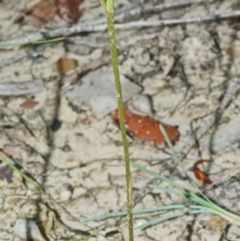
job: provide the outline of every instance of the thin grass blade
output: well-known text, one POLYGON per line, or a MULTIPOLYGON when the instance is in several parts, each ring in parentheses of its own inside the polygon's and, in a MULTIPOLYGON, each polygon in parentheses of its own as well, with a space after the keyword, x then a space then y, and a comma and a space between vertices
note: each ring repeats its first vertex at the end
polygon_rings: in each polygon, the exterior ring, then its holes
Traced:
POLYGON ((24 173, 20 170, 6 158, 2 156, 0 156, 0 160, 1 160, 8 165, 11 169, 17 173, 24 179, 29 183, 33 185, 36 188, 40 190, 42 190, 41 186, 31 178, 24 173))
MULTIPOLYGON (((169 205, 154 207, 143 209, 137 209, 133 210, 133 214, 136 215, 148 213, 160 211, 165 211, 169 210, 182 209, 187 207, 186 205, 182 204, 178 204, 174 205, 169 205)), ((81 220, 84 222, 94 221, 98 221, 110 218, 114 218, 128 215, 126 211, 118 211, 120 212, 115 212, 107 214, 101 215, 96 216, 88 218, 81 220)))
POLYGON ((220 208, 214 204, 213 203, 209 203, 208 201, 203 199, 202 197, 197 195, 186 189, 184 191, 180 192, 173 189, 167 188, 157 185, 150 185, 148 186, 154 189, 160 190, 167 193, 182 197, 187 199, 192 202, 196 203, 203 207, 215 210, 215 211, 219 210, 220 212, 220 208))
POLYGON ((163 215, 158 218, 152 220, 148 222, 143 224, 136 227, 134 228, 137 229, 141 229, 158 224, 165 221, 177 218, 183 216, 187 215, 191 215, 203 213, 207 213, 209 211, 207 210, 189 210, 191 211, 179 212, 172 214, 163 215))
POLYGON ((170 188, 166 188, 158 185, 154 185, 152 184, 148 186, 153 189, 160 190, 167 193, 177 195, 175 196, 185 197, 184 192, 185 191, 181 192, 180 192, 170 188))
POLYGON ((142 166, 139 165, 133 162, 131 162, 131 165, 142 171, 151 175, 151 176, 155 176, 154 177, 166 182, 180 190, 184 191, 185 190, 184 187, 183 187, 180 185, 176 183, 170 179, 159 174, 153 171, 151 171, 142 166))
POLYGON ((174 159, 181 169, 184 174, 188 179, 190 183, 196 190, 196 191, 200 193, 202 197, 212 203, 208 198, 199 188, 192 178, 189 176, 187 172, 183 166, 181 161, 178 156, 169 138, 163 126, 160 123, 159 127, 167 143, 169 148, 171 151, 174 158, 174 159))

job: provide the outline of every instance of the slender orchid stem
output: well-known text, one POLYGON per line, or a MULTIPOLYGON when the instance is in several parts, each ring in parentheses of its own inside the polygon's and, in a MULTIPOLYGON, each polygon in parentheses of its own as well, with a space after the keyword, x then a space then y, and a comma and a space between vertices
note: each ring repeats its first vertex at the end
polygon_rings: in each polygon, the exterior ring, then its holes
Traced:
POLYGON ((132 202, 132 186, 131 175, 129 155, 128 144, 125 125, 124 118, 124 108, 122 95, 122 91, 119 72, 118 63, 118 57, 117 52, 115 32, 114 23, 114 0, 100 0, 105 10, 107 18, 109 36, 111 53, 113 69, 114 76, 117 96, 119 120, 122 138, 124 151, 125 161, 126 181, 127 195, 127 208, 128 220, 129 240, 134 241, 133 226, 132 202))

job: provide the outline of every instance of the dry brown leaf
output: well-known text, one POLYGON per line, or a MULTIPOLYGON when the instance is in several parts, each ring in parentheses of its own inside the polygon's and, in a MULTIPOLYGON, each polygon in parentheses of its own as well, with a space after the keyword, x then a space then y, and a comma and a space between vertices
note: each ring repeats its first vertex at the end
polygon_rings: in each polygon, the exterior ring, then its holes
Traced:
POLYGON ((30 22, 33 26, 40 27, 45 24, 52 20, 55 15, 57 11, 57 7, 49 0, 42 0, 42 1, 35 5, 35 6, 30 18, 30 22))
POLYGON ((8 199, 7 203, 10 205, 16 205, 20 200, 21 202, 21 199, 17 197, 9 199, 8 199))
POLYGON ((84 1, 82 0, 57 0, 56 4, 58 9, 58 15, 64 20, 69 23, 74 23, 78 22, 79 19, 81 15, 81 13, 79 9, 79 5, 84 1))
POLYGON ((39 103, 30 98, 28 98, 19 106, 26 109, 31 109, 35 107, 35 106, 39 103))
POLYGON ((65 73, 71 70, 76 68, 77 63, 76 60, 72 59, 64 58, 59 58, 57 62, 54 63, 52 67, 54 71, 56 71, 60 73, 65 73))
POLYGON ((36 4, 31 7, 25 9, 15 18, 14 23, 17 23, 21 21, 26 15, 30 15, 29 20, 30 24, 36 27, 40 27, 47 23, 53 19, 56 13, 64 20, 69 23, 77 23, 81 15, 81 13, 79 9, 79 5, 84 1, 82 0, 41 0, 40 2, 36 4))
POLYGON ((216 230, 220 230, 218 231, 223 232, 228 222, 228 221, 223 218, 219 216, 217 216, 213 218, 208 221, 207 226, 208 226, 213 229, 216 230))
POLYGON ((67 158, 66 162, 68 163, 72 163, 74 159, 70 157, 68 158, 67 158))
POLYGON ((20 21, 24 18, 25 15, 30 14, 31 14, 29 21, 32 25, 36 27, 40 27, 45 24, 52 20, 55 15, 57 12, 57 8, 52 0, 41 0, 40 2, 36 4, 31 7, 24 10, 15 18, 14 23, 16 23, 20 21))
MULTIPOLYGON (((127 131, 131 134, 137 139, 147 141, 152 141, 157 145, 167 144, 166 143, 165 139, 159 128, 160 123, 164 128, 167 133, 169 138, 172 143, 174 143, 178 141, 180 137, 180 134, 176 127, 165 124, 153 119, 153 118, 146 116, 142 116, 131 112, 127 109, 125 109, 124 112, 124 119, 127 126, 127 131)), ((117 110, 113 112, 112 111, 111 116, 115 121, 119 121, 118 112, 117 110)))
MULTIPOLYGON (((208 160, 203 159, 196 161, 193 167, 193 171, 196 178, 201 181, 205 184, 211 184, 209 185, 213 184, 212 180, 202 171, 198 168, 198 164, 199 165, 206 162, 208 163, 212 162, 212 160, 208 160)), ((213 185, 213 188, 216 188, 216 185, 213 185)))

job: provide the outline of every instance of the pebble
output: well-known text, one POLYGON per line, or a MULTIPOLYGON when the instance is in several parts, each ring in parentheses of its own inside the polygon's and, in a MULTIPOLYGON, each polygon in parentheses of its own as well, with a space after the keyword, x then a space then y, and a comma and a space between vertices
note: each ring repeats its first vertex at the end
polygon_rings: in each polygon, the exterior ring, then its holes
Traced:
POLYGON ((17 237, 24 240, 29 240, 42 241, 46 241, 46 239, 44 239, 38 227, 34 221, 30 219, 21 218, 17 220, 14 227, 14 232, 17 237))
POLYGON ((67 45, 68 51, 72 52, 73 53, 78 55, 85 56, 89 55, 92 51, 93 50, 90 46, 86 45, 82 45, 70 43, 68 44, 67 45))
POLYGON ((239 40, 240 38, 240 31, 237 31, 236 34, 236 36, 239 40))
POLYGON ((138 114, 146 115, 149 116, 153 116, 152 108, 152 104, 150 99, 147 95, 139 94, 141 95, 136 95, 132 98, 131 105, 131 110, 137 113, 138 114))
POLYGON ((73 188, 70 184, 66 184, 62 186, 60 193, 60 197, 61 201, 68 201, 72 196, 73 192, 73 188))
MULTIPOLYGON (((111 112, 117 109, 116 92, 113 73, 111 72, 103 72, 98 70, 96 71, 92 71, 81 79, 83 84, 80 86, 74 86, 74 88, 66 93, 67 98, 70 103, 75 103, 84 104, 91 108, 94 113, 98 119, 103 118, 111 112)), ((142 89, 139 86, 132 82, 126 77, 122 75, 120 75, 121 82, 123 94, 123 101, 125 102, 132 98, 136 94, 142 89)))
POLYGON ((138 219, 140 220, 135 221, 134 228, 136 229, 140 226, 148 222, 146 221, 148 220, 142 219, 138 219))
POLYGON ((211 147, 212 151, 218 151, 223 150, 228 147, 232 147, 235 143, 236 144, 240 143, 240 127, 239 129, 240 123, 240 115, 236 117, 223 127, 222 127, 218 129, 213 137, 212 144, 211 142, 211 147))

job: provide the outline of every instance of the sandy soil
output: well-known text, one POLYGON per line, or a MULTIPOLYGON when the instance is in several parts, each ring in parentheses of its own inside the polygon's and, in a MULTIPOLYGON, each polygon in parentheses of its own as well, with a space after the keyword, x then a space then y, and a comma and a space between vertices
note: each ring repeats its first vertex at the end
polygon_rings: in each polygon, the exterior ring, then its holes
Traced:
MULTIPOLYGON (((118 210, 125 207, 126 194, 125 187, 125 171, 120 133, 119 128, 108 114, 98 119, 92 108, 71 98, 70 91, 82 83, 81 78, 90 71, 111 72, 111 67, 107 35, 105 31, 74 36, 65 41, 41 46, 16 47, 10 50, 2 49, 0 56, 0 145, 1 155, 6 155, 14 163, 40 183, 48 195, 42 195, 16 173, 12 174, 3 161, 0 165, 0 240, 20 240, 14 233, 14 225, 19 218, 33 219, 41 231, 35 240, 128 240, 127 223, 126 218, 110 219, 96 222, 82 223, 83 218, 118 210), (53 69, 53 65, 60 58, 76 59, 77 66, 66 73, 60 73, 53 69), (24 86, 34 82, 33 90, 25 92, 24 86), (25 108, 23 103, 30 98, 35 104, 25 108), (21 53, 26 55, 16 60, 21 53)), ((192 170, 193 164, 200 159, 212 159, 213 163, 200 166, 218 186, 214 189, 197 181, 200 187, 216 202, 235 213, 240 214, 239 196, 240 184, 239 160, 240 120, 239 70, 240 58, 240 26, 238 20, 227 20, 162 27, 116 31, 119 45, 119 61, 121 74, 140 87, 142 94, 149 96, 152 106, 154 118, 178 127, 181 137, 175 146, 180 157, 184 156, 183 163, 190 176, 194 177, 192 170), (222 108, 222 114, 214 121, 217 108, 222 108), (229 103, 224 107, 225 100, 229 103)), ((164 222, 144 230, 136 230, 135 234, 136 240, 154 240, 159 241, 184 240, 201 241, 240 240, 239 227, 209 214, 194 215, 164 222)), ((188 187, 188 182, 179 174, 176 165, 168 148, 159 147, 150 142, 137 140, 128 136, 131 159, 142 165, 171 177, 177 182, 188 187)), ((7 40, 68 25, 56 15, 51 21, 39 29, 30 25, 27 17, 19 24, 12 23, 19 11, 32 5, 33 1, 2 0, 0 4, 0 40, 7 40)), ((239 9, 238 0, 222 0, 141 16, 146 22, 164 18, 182 18, 228 12, 239 9)), ((185 202, 180 198, 146 188, 152 177, 132 168, 135 208, 185 202)), ((103 10, 97 0, 86 1, 80 6, 83 11, 80 21, 93 20, 103 16, 103 10)), ((150 214, 134 217, 134 224, 148 220, 161 214, 150 214)), ((130 7, 133 1, 121 0, 116 1, 117 9, 130 7)), ((131 99, 125 105, 132 106, 131 99)))

